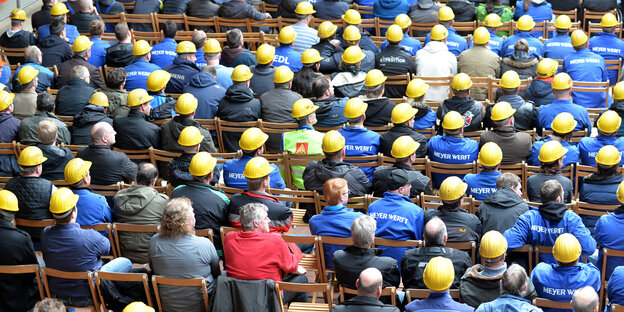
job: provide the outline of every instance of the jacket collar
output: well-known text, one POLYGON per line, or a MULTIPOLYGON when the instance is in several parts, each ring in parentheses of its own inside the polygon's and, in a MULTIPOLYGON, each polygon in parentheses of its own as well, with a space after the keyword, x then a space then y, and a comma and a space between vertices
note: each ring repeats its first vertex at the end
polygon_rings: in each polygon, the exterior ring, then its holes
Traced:
POLYGON ((384 304, 378 300, 371 297, 357 296, 353 298, 343 302, 342 304, 345 305, 353 305, 372 306, 380 306, 378 307, 384 306, 384 304))
POLYGON ((383 250, 378 248, 362 248, 352 245, 345 247, 345 251, 352 255, 359 256, 379 256, 382 254, 383 250))
POLYGON ((261 193, 256 191, 246 190, 242 193, 250 197, 257 198, 266 199, 277 203, 280 201, 276 198, 266 193, 261 193))
POLYGON ((90 147, 88 148, 93 149, 102 149, 113 150, 113 147, 108 145, 94 145, 92 144, 88 146, 90 147))
POLYGON ((392 193, 388 191, 385 191, 383 197, 385 199, 387 199, 395 201, 404 201, 408 202, 413 203, 409 197, 398 194, 392 193))
POLYGON ((301 126, 300 126, 296 129, 299 130, 314 130, 313 126, 309 125, 303 125, 301 126))
POLYGON ((323 208, 322 213, 323 214, 338 214, 340 213, 352 211, 352 209, 350 209, 344 206, 327 206, 323 208))

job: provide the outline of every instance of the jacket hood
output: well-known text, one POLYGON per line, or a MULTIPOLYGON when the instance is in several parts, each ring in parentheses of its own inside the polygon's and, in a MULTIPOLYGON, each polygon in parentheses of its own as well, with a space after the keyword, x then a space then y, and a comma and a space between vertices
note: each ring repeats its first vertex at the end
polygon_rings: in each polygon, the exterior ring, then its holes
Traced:
POLYGON ((538 207, 540 213, 542 217, 552 222, 558 223, 563 217, 565 213, 568 209, 566 204, 558 202, 550 202, 543 204, 538 207))
POLYGON ((620 111, 624 111, 624 100, 614 100, 614 101, 610 107, 610 109, 620 111))
POLYGON ((134 57, 131 53, 127 53, 132 51, 133 45, 129 43, 121 43, 114 45, 107 49, 107 58, 113 62, 117 64, 130 64, 134 61, 134 57))
POLYGON ((176 57, 173 61, 173 64, 176 65, 184 65, 192 67, 198 70, 199 72, 199 68, 195 65, 195 63, 180 57, 176 57))
POLYGON ((119 205, 119 209, 125 214, 130 215, 134 215, 140 212, 145 208, 148 207, 155 197, 158 196, 158 192, 154 189, 150 187, 138 185, 132 185, 127 189, 118 193, 115 197, 119 205))
POLYGON ((488 290, 500 289, 500 282, 504 273, 504 271, 498 275, 490 277, 485 276, 480 272, 483 272, 484 268, 482 265, 478 264, 471 267, 466 271, 463 278, 471 278, 477 280, 481 289, 488 290))
POLYGON ((14 116, 12 114, 6 113, 0 113, 0 124, 5 121, 10 119, 14 116))
POLYGON ((257 64, 259 65, 255 65, 253 71, 254 72, 257 74, 264 75, 268 75, 274 73, 275 69, 274 70, 274 66, 266 64, 257 64))
POLYGON ((55 35, 50 35, 38 41, 38 45, 43 48, 48 48, 65 45, 68 45, 67 41, 66 41, 60 37, 55 35))
POLYGON ((45 163, 45 165, 51 168, 55 168, 63 164, 67 159, 67 154, 72 152, 67 149, 57 147, 53 145, 49 145, 37 144, 37 145, 47 157, 48 158, 45 163))
MULTIPOLYGON (((535 96, 541 98, 546 96, 552 93, 552 85, 550 82, 542 80, 536 79, 535 78, 529 86, 530 92, 535 96)), ((624 109, 624 102, 622 106, 624 109)))
POLYGON ((528 68, 534 66, 538 64, 538 60, 534 57, 531 56, 527 53, 523 51, 515 51, 510 57, 502 59, 504 63, 512 67, 519 68, 528 68))
POLYGON ((236 103, 246 103, 254 99, 254 94, 252 90, 243 84, 235 84, 228 88, 226 92, 225 97, 229 102, 236 103))
POLYGON ((319 107, 316 112, 317 115, 321 114, 325 114, 331 111, 334 102, 338 100, 337 98, 333 97, 329 98, 320 100, 313 100, 313 103, 319 107))
POLYGON ((174 138, 178 138, 179 137, 182 130, 188 126, 194 126, 199 127, 200 125, 199 123, 192 119, 186 118, 182 118, 179 116, 175 116, 172 121, 168 122, 167 125, 168 130, 169 130, 174 138))
POLYGON ((384 9, 392 9, 400 5, 401 1, 399 0, 379 0, 379 5, 384 9))
POLYGON ((414 119, 417 120, 421 118, 427 114, 431 111, 431 107, 428 105, 424 103, 416 103, 412 105, 412 106, 418 110, 418 111, 415 116, 414 119))
POLYGON ((192 78, 189 84, 189 85, 193 87, 200 88, 210 87, 217 84, 217 82, 213 75, 207 72, 201 72, 192 77, 192 78))
POLYGON ((242 48, 235 48, 233 49, 228 46, 225 46, 222 51, 221 56, 223 59, 225 63, 231 63, 245 50, 242 48))
POLYGON ((444 100, 443 104, 447 109, 449 111, 454 110, 452 111, 457 111, 462 115, 472 107, 474 103, 473 99, 469 97, 459 97, 453 96, 452 98, 444 100))
POLYGON ((526 204, 522 198, 512 190, 508 188, 504 188, 496 190, 497 191, 486 196, 483 201, 486 204, 492 207, 500 209, 507 209, 512 208, 518 205, 526 204))
POLYGON ((509 103, 512 107, 512 108, 517 109, 525 103, 524 99, 521 96, 517 95, 503 95, 505 96, 501 96, 498 101, 504 101, 509 103))
POLYGON ((594 173, 589 176, 585 177, 583 181, 586 182, 599 185, 603 185, 618 184, 624 180, 624 177, 618 172, 616 172, 609 176, 600 176, 596 173, 594 173))
POLYGON ((328 180, 337 176, 343 176, 350 168, 349 164, 342 162, 335 162, 328 159, 324 159, 321 161, 323 165, 315 166, 314 172, 318 178, 322 181, 328 180))
POLYGON ((431 42, 427 43, 423 49, 424 50, 429 53, 434 54, 443 51, 448 51, 448 48, 446 44, 442 42, 438 41, 429 41, 431 42))
POLYGON ((374 116, 383 110, 388 103, 388 99, 384 97, 380 98, 374 99, 367 99, 364 101, 368 104, 367 113, 368 116, 374 116))
POLYGON ((89 124, 94 124, 104 119, 108 118, 104 111, 104 107, 99 106, 95 105, 86 105, 80 113, 74 117, 73 123, 78 127, 83 127, 89 124))

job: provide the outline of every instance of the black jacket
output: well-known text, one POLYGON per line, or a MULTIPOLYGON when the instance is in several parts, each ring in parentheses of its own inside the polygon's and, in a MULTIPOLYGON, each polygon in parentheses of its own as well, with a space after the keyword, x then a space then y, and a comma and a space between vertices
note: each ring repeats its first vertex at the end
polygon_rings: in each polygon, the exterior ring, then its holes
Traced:
POLYGON ((552 83, 547 81, 538 79, 533 79, 525 91, 525 95, 527 99, 533 101, 536 107, 544 105, 550 104, 556 99, 554 93, 553 95, 552 83))
MULTIPOLYGON (((38 286, 36 279, 35 274, 22 274, 20 275, 9 275, 0 277, 0 311, 29 311, 39 299, 38 286)), ((8 221, 0 220, 0 248, 3 252, 0 255, 0 265, 17 265, 38 264, 31 239, 25 231, 13 227, 8 221)))
POLYGON ((83 148, 78 151, 76 157, 93 162, 90 171, 92 178, 91 183, 97 185, 109 185, 122 181, 129 183, 135 180, 137 172, 137 164, 133 163, 125 154, 112 150, 111 146, 99 145, 90 145, 87 147, 83 148))
MULTIPOLYGON (((50 199, 52 194, 52 183, 48 180, 38 177, 26 177, 18 176, 7 181, 5 189, 14 193, 18 200, 19 206, 19 210, 16 214, 16 218, 20 218, 34 220, 51 219, 52 216, 49 210, 50 199)), ((22 229, 29 233, 33 242, 39 242, 43 228, 37 228, 23 227, 22 229)))
POLYGON ((190 118, 183 118, 179 116, 175 116, 173 119, 162 124, 160 132, 161 144, 162 149, 175 152, 182 152, 182 147, 177 142, 183 129, 189 126, 194 126, 199 129, 204 138, 200 146, 200 151, 205 151, 211 153, 216 153, 217 151, 211 135, 209 131, 201 127, 200 123, 190 118))
MULTIPOLYGON (((10 37, 8 35, 9 30, 0 36, 0 46, 10 48, 25 48, 31 45, 36 45, 36 40, 32 32, 30 32, 23 30, 21 30, 15 33, 10 37)), ((18 57, 10 56, 12 57, 7 57, 9 64, 16 65, 18 62, 23 64, 26 58, 22 57, 18 57)))
POLYGON ((400 283, 400 274, 396 260, 390 257, 385 257, 381 256, 383 250, 378 248, 360 248, 352 245, 347 247, 343 250, 339 250, 334 253, 333 262, 337 279, 339 284, 352 289, 356 289, 356 281, 363 270, 372 267, 379 269, 383 277, 383 287, 398 287, 400 283))
MULTIPOLYGON (((134 10, 131 12, 134 14, 142 14, 159 13, 160 9, 161 1, 159 0, 139 0, 136 1, 134 10)), ((142 31, 153 32, 154 30, 152 24, 142 23, 133 23, 128 25, 136 31, 142 31)))
POLYGON ((143 113, 135 110, 131 110, 127 117, 118 116, 113 121, 113 127, 117 133, 115 147, 122 149, 137 150, 146 149, 150 147, 156 148, 160 148, 160 131, 158 126, 150 122, 149 121, 149 117, 143 113))
MULTIPOLYGON (((535 128, 537 124, 537 110, 532 102, 525 101, 520 95, 506 95, 499 98, 498 102, 504 101, 509 103, 516 111, 514 114, 514 127, 519 130, 530 130, 535 128)), ((484 128, 494 128, 495 124, 491 119, 491 111, 493 106, 493 104, 486 107, 483 123, 484 128)))
POLYGON ((342 303, 333 307, 331 311, 334 312, 398 312, 399 308, 391 305, 385 304, 374 298, 370 297, 357 296, 342 303))
POLYGON ((472 241, 479 242, 482 233, 480 220, 474 215, 469 212, 457 207, 450 207, 444 204, 436 209, 429 209, 425 212, 424 219, 425 224, 434 217, 438 217, 446 224, 449 242, 461 242, 472 241))
POLYGON ((83 33, 89 33, 89 24, 94 20, 102 19, 99 16, 93 13, 78 12, 78 13, 71 14, 70 18, 69 19, 69 24, 76 26, 78 30, 78 32, 83 33))
POLYGON ((166 93, 181 93, 186 85, 191 81, 192 77, 200 71, 198 67, 192 62, 183 58, 178 57, 173 60, 173 64, 167 66, 162 69, 172 74, 171 78, 168 83, 165 90, 166 93))
MULTIPOLYGON (((447 2, 447 4, 453 11, 455 15, 454 21, 459 22, 470 22, 476 20, 475 13, 475 6, 472 1, 464 0, 452 0, 447 2)), ((464 34, 459 33, 463 36, 464 34)))
POLYGON ((585 0, 582 4, 583 8, 584 8, 590 11, 605 12, 612 10, 617 8, 617 1, 615 0, 585 0))
MULTIPOLYGON (((400 46, 398 45, 389 44, 384 51, 377 54, 375 58, 375 67, 383 72, 386 76, 393 75, 403 75, 407 73, 414 74, 416 73, 415 69, 415 65, 410 54, 402 50, 400 46)), ((390 85, 386 84, 385 89, 384 96, 391 98, 402 98, 405 94, 407 85, 390 85)))
MULTIPOLYGON (((171 198, 185 197, 191 200, 194 210, 196 221, 195 228, 202 229, 211 228, 215 233, 219 233, 221 226, 229 226, 227 211, 229 201, 222 191, 218 190, 211 186, 201 182, 193 181, 175 189, 171 195, 171 198)), ((220 235, 214 235, 216 249, 222 249, 220 235)))
POLYGON ((133 44, 131 43, 118 43, 111 46, 106 50, 106 65, 109 67, 124 67, 132 64, 135 58, 132 54, 133 44))
MULTIPOLYGON (((233 85, 227 89, 225 96, 220 100, 217 112, 217 116, 223 120, 240 122, 257 120, 261 115, 261 104, 259 100, 254 99, 254 95, 252 90, 243 84, 238 83, 233 85)), ((222 134, 224 147, 227 152, 236 152, 239 148, 238 142, 242 134, 243 133, 233 133, 225 132, 222 134)))
POLYGON ((477 214, 482 224, 482 234, 489 232, 487 231, 495 230, 501 233, 510 228, 514 225, 520 215, 521 215, 529 210, 527 203, 518 195, 512 190, 508 188, 502 188, 488 195, 484 198, 483 203, 479 206, 477 214))
POLYGON ((364 121, 364 126, 369 127, 376 127, 388 125, 391 121, 391 117, 392 111, 396 104, 387 98, 383 97, 382 98, 370 99, 364 99, 368 106, 368 107, 365 113, 367 118, 364 121))
POLYGON ((330 74, 337 69, 337 65, 334 61, 332 56, 336 53, 341 53, 345 51, 340 45, 336 47, 330 43, 328 39, 321 39, 320 42, 312 46, 311 48, 316 49, 323 58, 321 61, 319 70, 324 74, 330 74))
POLYGON ((96 91, 93 86, 81 79, 76 78, 71 80, 66 84, 61 87, 56 97, 56 114, 63 116, 73 116, 80 113, 88 103, 92 94, 96 91))
POLYGON ((271 65, 258 64, 250 67, 250 69, 253 75, 250 81, 250 87, 253 91, 256 98, 258 98, 266 92, 272 90, 274 87, 274 73, 276 68, 271 65))
MULTIPOLYGON (((469 97, 461 97, 453 96, 452 98, 444 100, 437 111, 437 116, 438 120, 442 121, 445 115, 450 111, 458 111, 463 117, 465 122, 470 124, 464 128, 464 132, 471 131, 476 131, 481 130, 482 114, 482 104, 479 102, 469 97)), ((442 133, 441 121, 438 133, 442 133)))
POLYGON ((190 0, 165 0, 162 9, 162 13, 165 14, 182 14, 186 13, 190 0))
POLYGON ((296 18, 296 15, 295 10, 298 3, 304 1, 302 0, 282 0, 278 7, 277 14, 277 16, 280 16, 284 18, 296 18))
POLYGON ((418 175, 418 179, 412 183, 412 187, 410 193, 410 198, 416 198, 422 192, 428 195, 433 195, 433 192, 430 179, 426 176, 412 168, 411 166, 399 163, 394 163, 393 166, 380 166, 374 171, 373 180, 373 195, 376 197, 383 197, 384 192, 388 191, 387 184, 387 180, 391 172, 396 169, 402 169, 410 171, 415 171, 418 175))
POLYGON ((72 57, 72 52, 71 47, 67 41, 60 37, 55 35, 50 35, 40 40, 37 45, 42 53, 42 60, 41 65, 46 67, 50 67, 55 65, 58 66, 72 57))
POLYGON ((104 88, 105 86, 101 77, 98 69, 94 66, 89 63, 84 59, 80 57, 74 56, 61 64, 58 68, 59 73, 56 82, 56 88, 61 89, 59 88, 63 86, 68 83, 71 79, 71 73, 74 66, 79 65, 85 66, 89 70, 90 76, 90 84, 97 88, 104 88))
POLYGON ((52 145, 47 145, 39 144, 37 145, 42 151, 44 157, 47 157, 47 159, 43 164, 43 169, 42 173, 40 177, 49 180, 64 180, 64 171, 65 167, 70 160, 74 158, 72 152, 67 148, 60 148, 56 146, 52 145))
POLYGON ((92 142, 90 133, 93 126, 94 125, 99 122, 106 122, 112 126, 113 122, 104 111, 104 107, 95 105, 86 105, 81 112, 74 116, 72 127, 72 143, 76 145, 90 145, 92 142))
POLYGON ((280 307, 275 289, 275 282, 269 279, 261 280, 245 280, 228 277, 221 275, 216 280, 213 307, 212 312, 246 311, 251 307, 263 307, 262 311, 271 312, 276 312, 280 311, 280 307))
MULTIPOLYGON (((219 8, 220 6, 211 0, 191 0, 188 5, 187 14, 188 16, 204 18, 211 18, 218 15, 219 8)), ((214 33, 214 28, 213 31, 214 33)))
POLYGON ((396 139, 402 136, 409 136, 415 140, 416 142, 420 144, 416 152, 416 158, 424 158, 427 154, 427 139, 423 134, 419 133, 405 124, 395 125, 394 127, 380 135, 380 152, 389 157, 391 156, 392 145, 396 139))
POLYGON ((50 13, 52 5, 44 4, 41 9, 41 10, 34 13, 33 14, 31 18, 31 25, 33 30, 38 28, 39 26, 46 25, 51 23, 51 17, 50 13))
POLYGON ((427 263, 434 257, 440 256, 451 259, 454 267, 455 277, 453 283, 450 287, 455 289, 459 287, 461 278, 466 270, 472 266, 472 260, 467 252, 443 246, 434 245, 420 248, 409 249, 405 252, 401 261, 401 275, 404 288, 427 288, 423 280, 423 273, 427 263))
MULTIPOLYGON (((175 187, 184 184, 188 184, 193 180, 193 176, 189 172, 188 170, 192 159, 195 154, 182 153, 181 155, 177 157, 170 161, 167 165, 167 171, 165 175, 168 181, 175 187)), ((219 182, 220 176, 220 171, 218 167, 215 167, 213 171, 213 178, 210 184, 214 185, 219 182)))
MULTIPOLYGON (((485 266, 478 264, 468 269, 461 279, 460 290, 461 301, 475 308, 477 308, 481 303, 493 301, 501 295, 500 284, 502 279, 503 273, 496 276, 487 277, 482 274, 485 266)), ((537 294, 534 286, 530 279, 527 279, 527 289, 524 298, 530 300, 530 301, 537 297, 537 294)))
MULTIPOLYGON (((234 0, 223 3, 219 9, 218 13, 219 17, 234 19, 241 19, 264 20, 267 18, 266 14, 260 12, 252 5, 248 3, 243 0, 234 0)), ((234 28, 239 28, 242 32, 247 30, 243 27, 220 27, 220 32, 225 32, 234 28)))
POLYGON ((371 183, 360 168, 345 162, 336 162, 326 158, 320 161, 313 161, 307 165, 302 175, 304 184, 306 190, 314 190, 322 194, 324 184, 328 179, 339 177, 347 180, 349 188, 349 197, 359 196, 363 196, 368 193, 371 185, 371 183))
POLYGON ((268 210, 268 216, 270 220, 269 226, 270 232, 285 233, 289 231, 292 222, 293 214, 292 210, 286 206, 274 197, 270 196, 269 194, 246 190, 245 192, 232 196, 228 209, 228 217, 231 224, 237 228, 241 228, 240 221, 240 207, 250 203, 259 203, 267 206, 268 210))

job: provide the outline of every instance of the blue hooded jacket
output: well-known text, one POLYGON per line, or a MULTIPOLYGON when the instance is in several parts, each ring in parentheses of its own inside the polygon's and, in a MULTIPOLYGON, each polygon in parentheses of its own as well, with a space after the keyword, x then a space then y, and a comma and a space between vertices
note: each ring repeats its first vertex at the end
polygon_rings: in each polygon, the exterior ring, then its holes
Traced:
MULTIPOLYGON (((556 264, 542 263, 538 263, 531 273, 531 280, 535 287, 538 297, 560 302, 570 302, 575 291, 580 288, 586 286, 592 286, 596 292, 599 292, 601 285, 601 279, 600 272, 597 267, 592 264, 579 263, 575 266, 567 267, 561 267, 556 264)), ((569 309, 559 309, 543 308, 543 312, 569 312, 569 309)))
POLYGON ((411 5, 405 0, 375 0, 373 7, 373 12, 374 16, 380 19, 385 20, 394 20, 397 15, 402 14, 407 14, 411 5))
POLYGON ((537 78, 532 80, 525 92, 526 99, 533 101, 536 107, 544 106, 553 102, 556 98, 552 91, 553 91, 551 82, 537 78))
MULTIPOLYGON (((572 164, 579 162, 579 150, 577 146, 567 141, 561 141, 562 146, 566 149, 564 156, 562 168, 564 168, 572 164)), ((541 140, 535 142, 532 146, 529 157, 528 161, 529 165, 536 166, 540 165, 539 157, 539 153, 542 146, 547 142, 553 140, 549 137, 546 137, 541 140)))
MULTIPOLYGON (((592 52, 597 54, 601 56, 606 60, 613 60, 622 59, 624 62, 624 41, 618 38, 616 34, 608 33, 600 32, 602 33, 594 34, 589 40, 590 48, 589 48, 592 52)), ((618 80, 617 74, 618 70, 616 69, 609 69, 607 71, 609 79, 611 85, 615 84, 618 80)))
MULTIPOLYGON (((604 82, 608 81, 608 77, 603 57, 590 51, 588 48, 584 48, 566 57, 563 63, 563 71, 569 74, 573 81, 600 82, 604 82)), ((576 104, 589 108, 604 108, 606 104, 607 96, 606 92, 587 92, 573 91, 572 95, 576 104)), ((612 101, 609 96, 609 98, 608 107, 612 101)))
MULTIPOLYGON (((615 212, 601 216, 595 227, 596 242, 602 247, 619 250, 624 250, 624 236, 620 233, 624 227, 624 210, 622 207, 618 207, 615 212)), ((609 256, 607 259, 607 265, 605 275, 605 279, 610 281, 609 288, 617 270, 616 267, 620 266, 624 266, 624 257, 619 257, 609 256), (615 274, 611 277, 610 279, 611 274, 615 274)), ((599 250, 598 259, 597 263, 602 264, 603 262, 603 255, 602 250, 599 250)), ((624 292, 621 292, 620 302, 615 302, 619 304, 624 304, 624 292)), ((610 294, 608 298, 612 301, 613 299, 610 294)), ((624 287, 622 283, 620 287, 624 287)), ((624 288, 620 288, 621 291, 624 288)))
MULTIPOLYGON (((619 150, 620 156, 624 157, 624 138, 618 138, 615 136, 610 136, 610 137, 598 135, 595 138, 587 137, 582 138, 578 145, 579 150, 580 154, 580 160, 582 165, 596 166, 596 162, 595 158, 599 150, 603 147, 607 145, 613 145, 619 150)), ((620 160, 620 166, 624 164, 624 159, 620 160)))
MULTIPOLYGON (((314 216, 309 220, 310 231, 312 235, 318 235, 338 237, 351 237, 351 225, 353 221, 362 215, 362 213, 352 211, 354 210, 343 206, 326 206, 320 214, 314 216)), ((345 246, 329 244, 323 244, 325 263, 328 268, 333 269, 333 256, 334 252, 345 247, 345 246)))
MULTIPOLYGON (((467 138, 461 138, 451 137, 444 135, 442 136, 438 135, 433 137, 428 141, 427 146, 429 152, 429 156, 432 161, 451 164, 463 164, 470 163, 477 160, 479 149, 477 141, 467 138)), ((438 188, 445 179, 451 175, 447 174, 439 174, 435 173, 433 177, 435 188, 438 188)), ((456 175, 462 179, 464 175, 456 175)))
POLYGON ((47 68, 37 63, 35 63, 29 60, 24 64, 17 68, 13 74, 12 79, 12 86, 13 84, 12 92, 18 93, 23 89, 17 80, 18 74, 22 67, 28 65, 34 68, 39 70, 39 74, 37 75, 38 81, 38 85, 35 92, 40 93, 46 91, 48 87, 54 87, 54 73, 47 68))
POLYGON ((465 195, 472 195, 476 200, 483 201, 486 196, 496 191, 496 183, 497 179, 502 173, 499 171, 481 171, 480 173, 474 174, 468 174, 464 176, 463 181, 468 184, 468 188, 465 195))
MULTIPOLYGON (((531 1, 529 8, 526 12, 524 9, 524 0, 517 0, 514 12, 514 17, 515 21, 524 15, 528 15, 532 17, 535 23, 545 22, 549 22, 553 19, 552 5, 544 0, 539 1, 535 0, 531 1)), ((536 38, 543 35, 543 31, 533 31, 532 33, 536 38)))
MULTIPOLYGON (((380 135, 373 131, 368 130, 364 127, 345 127, 337 131, 345 137, 345 156, 367 156, 376 155, 379 151, 380 135)), ((373 174, 375 170, 375 167, 361 167, 360 169, 365 173, 369 181, 373 181, 373 174)), ((352 164, 356 162, 348 162, 352 164)))
POLYGON ((547 58, 562 60, 569 55, 575 52, 575 50, 571 43, 571 38, 569 34, 557 34, 555 37, 548 40, 544 43, 545 47, 545 51, 544 56, 547 58))
POLYGON ((198 101, 198 105, 194 117, 196 119, 214 119, 218 109, 219 102, 225 95, 226 89, 219 85, 213 76, 207 72, 201 72, 192 78, 189 84, 184 87, 182 93, 190 93, 196 97, 198 101))

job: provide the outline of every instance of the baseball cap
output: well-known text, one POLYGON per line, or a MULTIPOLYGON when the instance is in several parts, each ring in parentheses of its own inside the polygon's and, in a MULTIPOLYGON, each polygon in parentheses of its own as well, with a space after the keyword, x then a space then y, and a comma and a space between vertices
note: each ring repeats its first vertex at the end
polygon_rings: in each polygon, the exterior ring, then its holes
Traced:
POLYGON ((396 190, 401 187, 407 184, 417 180, 418 176, 415 171, 409 171, 402 169, 396 169, 390 172, 387 182, 387 186, 388 190, 396 190))

